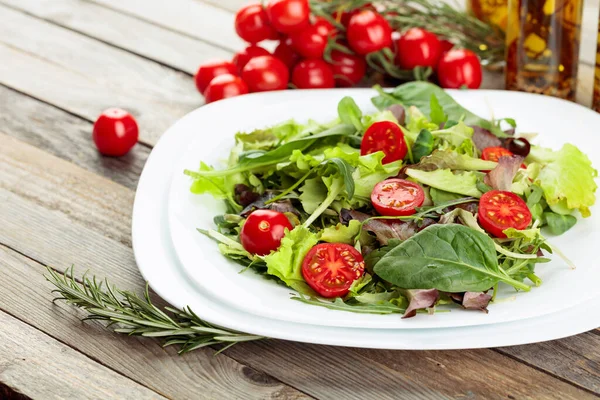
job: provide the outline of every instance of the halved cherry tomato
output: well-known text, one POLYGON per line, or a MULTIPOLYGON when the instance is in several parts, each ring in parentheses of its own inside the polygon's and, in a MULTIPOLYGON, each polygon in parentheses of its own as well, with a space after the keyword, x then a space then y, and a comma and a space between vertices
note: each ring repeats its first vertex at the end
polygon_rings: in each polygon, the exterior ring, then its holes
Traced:
POLYGON ((352 54, 348 54, 335 50, 337 51, 332 51, 331 56, 332 63, 330 64, 334 74, 336 86, 341 87, 349 87, 355 85, 361 81, 366 72, 366 62, 363 57, 352 54))
POLYGON ((253 254, 265 255, 277 249, 281 245, 281 240, 285 234, 285 229, 292 230, 293 228, 287 217, 282 213, 270 210, 256 210, 251 213, 246 220, 240 233, 241 242, 244 249, 253 254))
POLYGON ((252 45, 239 52, 235 54, 232 60, 233 64, 235 65, 237 69, 239 74, 241 74, 244 67, 250 59, 260 56, 269 55, 271 54, 265 49, 259 46, 252 45))
POLYGON ((206 88, 213 78, 219 75, 226 74, 238 74, 235 66, 232 62, 220 60, 216 60, 214 61, 210 61, 204 64, 200 65, 198 70, 194 77, 196 86, 200 93, 204 93, 206 88))
POLYGON ((523 230, 531 223, 532 217, 531 213, 526 204, 519 196, 511 192, 505 191, 494 190, 484 193, 479 201, 478 216, 479 223, 487 232, 496 237, 501 238, 507 238, 503 232, 505 229, 512 228, 519 230, 523 230))
POLYGON ((375 11, 369 10, 362 10, 352 16, 348 24, 347 33, 347 39, 350 46, 357 54, 364 55, 381 50, 392 45, 392 30, 388 22, 382 15, 375 11))
POLYGON ((250 43, 257 43, 267 39, 275 39, 278 33, 271 27, 267 14, 260 3, 253 3, 239 9, 235 17, 235 29, 238 35, 244 40, 250 43))
POLYGON ((329 64, 320 59, 310 59, 299 62, 294 68, 292 74, 292 82, 297 88, 301 89, 334 88, 334 76, 329 64))
POLYGON ((286 89, 289 79, 289 71, 286 65, 280 60, 272 56, 260 56, 251 59, 244 67, 242 73, 242 78, 248 86, 251 92, 255 92, 277 90, 281 90, 286 89))
POLYGON ((291 40, 288 36, 287 38, 282 39, 275 49, 273 55, 287 65, 290 70, 300 61, 301 57, 292 47, 291 40))
POLYGON ((482 68, 479 59, 475 53, 469 50, 463 49, 452 49, 443 54, 440 58, 437 68, 437 75, 440 85, 445 88, 460 88, 464 86, 470 89, 477 89, 481 85, 482 79, 482 68))
POLYGON ((404 69, 413 69, 417 67, 428 67, 435 68, 442 52, 441 44, 436 35, 424 29, 418 28, 412 28, 405 31, 396 42, 397 48, 396 60, 399 66, 404 69))
POLYGON ((100 115, 94 124, 93 129, 93 139, 98 150, 101 154, 109 156, 123 156, 135 145, 138 139, 139 131, 136 121, 132 115, 123 109, 115 108, 109 108, 100 115))
POLYGON ((294 33, 290 34, 291 43, 294 50, 303 57, 310 58, 322 58, 327 44, 328 38, 319 32, 319 28, 315 25, 311 25, 306 28, 294 33))
POLYGON ((335 243, 323 243, 313 247, 304 258, 302 266, 302 273, 305 280, 312 289, 316 291, 319 295, 328 298, 342 296, 346 295, 352 283, 363 275, 364 271, 364 261, 362 255, 353 247, 347 244, 335 243))
MULTIPOLYGON (((509 150, 502 147, 486 147, 482 152, 481 159, 485 160, 497 162, 503 156, 507 156, 512 157, 514 154, 509 150)), ((525 169, 528 167, 524 164, 521 164, 521 168, 525 169)))
POLYGON ((209 103, 228 98, 248 93, 248 87, 244 81, 237 76, 230 74, 224 74, 216 77, 212 80, 204 92, 204 96, 207 103, 209 103))
POLYGON ((309 21, 310 9, 308 0, 269 0, 266 6, 266 11, 272 26, 278 31, 282 33, 289 34, 293 32, 302 30, 305 27, 309 25, 309 21))
POLYGON ((415 209, 423 204, 425 196, 422 187, 416 183, 403 179, 393 178, 378 183, 374 188, 371 194, 371 201, 373 206, 381 215, 388 216, 405 216, 415 214, 415 209))
POLYGON ((367 155, 378 151, 382 151, 386 154, 382 161, 384 164, 403 159, 407 153, 408 149, 402 130, 396 123, 389 121, 374 122, 366 131, 361 142, 361 155, 367 155))

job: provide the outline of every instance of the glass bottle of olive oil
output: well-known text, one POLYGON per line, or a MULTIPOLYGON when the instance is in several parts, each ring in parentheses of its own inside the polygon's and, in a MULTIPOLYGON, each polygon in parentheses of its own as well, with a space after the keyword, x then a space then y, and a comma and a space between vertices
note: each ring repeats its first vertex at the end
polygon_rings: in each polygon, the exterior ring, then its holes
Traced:
POLYGON ((506 33, 506 89, 517 90, 555 96, 574 101, 576 92, 583 0, 509 0, 508 13, 508 23, 506 33))
POLYGON ((485 22, 494 24, 498 26, 503 30, 505 30, 507 25, 508 5, 508 0, 467 0, 467 12, 482 21, 485 22))

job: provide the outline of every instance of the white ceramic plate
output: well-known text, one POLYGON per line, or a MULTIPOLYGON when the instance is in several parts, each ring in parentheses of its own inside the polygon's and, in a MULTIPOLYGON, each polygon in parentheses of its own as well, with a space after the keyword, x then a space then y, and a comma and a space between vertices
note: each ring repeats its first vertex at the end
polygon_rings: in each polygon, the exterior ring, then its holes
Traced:
MULTIPOLYGON (((345 346, 396 349, 451 349, 508 346, 556 339, 580 333, 600 326, 600 300, 596 298, 588 302, 585 307, 574 307, 561 312, 517 322, 447 329, 415 329, 411 330, 339 328, 287 322, 253 315, 214 300, 189 280, 175 254, 172 246, 168 224, 167 207, 168 190, 175 169, 173 163, 185 148, 196 132, 184 129, 190 126, 193 113, 181 120, 165 133, 150 155, 140 179, 135 200, 132 225, 133 247, 138 266, 143 276, 160 296, 175 306, 181 308, 188 305, 202 318, 212 323, 249 333, 282 339, 313 343, 345 346)), ((203 256, 198 256, 198 263, 203 263, 203 256)))
MULTIPOLYGON (((561 259, 555 257, 551 263, 538 265, 536 272, 545 283, 529 292, 517 293, 508 285, 501 285, 499 301, 489 307, 489 314, 467 311, 453 307, 451 312, 404 320, 395 315, 369 315, 335 311, 290 300, 290 290, 251 271, 240 274, 241 267, 222 256, 213 241, 197 232, 196 228, 214 228, 213 217, 224 212, 224 204, 208 195, 200 196, 189 193, 190 179, 181 172, 185 169, 196 169, 201 161, 217 166, 228 156, 236 132, 266 127, 293 118, 302 122, 310 118, 324 122, 335 118, 338 101, 345 95, 351 95, 365 113, 376 111, 369 99, 376 93, 369 89, 286 91, 246 96, 204 107, 190 114, 174 128, 175 134, 189 138, 183 151, 173 160, 175 167, 169 194, 168 218, 175 250, 187 276, 213 300, 250 314, 279 320, 309 324, 374 329, 408 329, 453 327, 500 323, 545 315, 585 303, 598 294, 597 284, 600 280, 600 269, 594 253, 596 243, 600 243, 600 212, 593 212, 592 217, 580 220, 572 230, 550 241, 570 257, 578 268, 572 271, 561 259)), ((474 91, 449 91, 460 104, 479 115, 490 118, 491 109, 496 117, 513 117, 518 123, 521 132, 540 132, 539 143, 557 150, 567 140, 587 152, 595 166, 600 166, 600 152, 595 151, 600 141, 595 129, 600 123, 600 115, 576 104, 548 97, 515 92, 478 90, 474 91)))

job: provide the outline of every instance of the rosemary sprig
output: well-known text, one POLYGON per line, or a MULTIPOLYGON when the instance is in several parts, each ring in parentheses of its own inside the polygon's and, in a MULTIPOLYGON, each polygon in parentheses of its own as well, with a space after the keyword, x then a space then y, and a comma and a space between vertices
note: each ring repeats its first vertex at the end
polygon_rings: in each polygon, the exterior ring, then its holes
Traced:
POLYGON ((201 319, 188 307, 180 310, 165 306, 165 312, 156 307, 150 298, 147 284, 143 298, 132 292, 118 289, 109 284, 108 280, 98 281, 95 276, 90 279, 85 273, 80 283, 74 279, 73 266, 68 273, 60 274, 48 267, 48 275, 44 277, 58 289, 52 291, 61 295, 53 300, 63 300, 86 311, 89 315, 82 320, 100 320, 109 322, 107 326, 117 333, 140 336, 164 338, 164 347, 177 344, 180 348, 178 353, 183 354, 203 347, 220 344, 226 345, 218 351, 223 351, 237 343, 262 339, 263 337, 230 330, 213 325, 201 319))

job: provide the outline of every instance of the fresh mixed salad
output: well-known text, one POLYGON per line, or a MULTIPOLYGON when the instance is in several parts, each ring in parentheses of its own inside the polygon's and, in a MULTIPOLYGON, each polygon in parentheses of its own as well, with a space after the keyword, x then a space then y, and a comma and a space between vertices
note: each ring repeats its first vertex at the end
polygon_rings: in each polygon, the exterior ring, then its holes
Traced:
POLYGON ((543 283, 535 273, 536 265, 550 261, 544 254, 559 251, 547 243, 540 228, 558 236, 577 224, 575 213, 588 217, 595 198, 597 172, 586 155, 570 143, 557 151, 530 144, 531 135, 515 135, 516 122, 509 118, 493 121, 482 119, 456 103, 444 90, 427 82, 410 82, 388 93, 376 86, 378 95, 371 100, 380 111, 366 116, 349 96, 339 101, 336 120, 326 123, 311 121, 303 125, 292 120, 248 133, 237 133, 226 168, 218 170, 202 162, 198 171, 185 171, 193 180, 190 190, 196 194, 210 194, 225 201, 227 212, 214 218, 216 228, 198 230, 216 241, 223 255, 296 291, 292 299, 333 309, 376 314, 401 313, 407 318, 422 310, 433 311, 436 305, 456 303, 464 308, 487 311, 488 303, 494 299, 499 285, 509 285, 521 292, 543 283))

